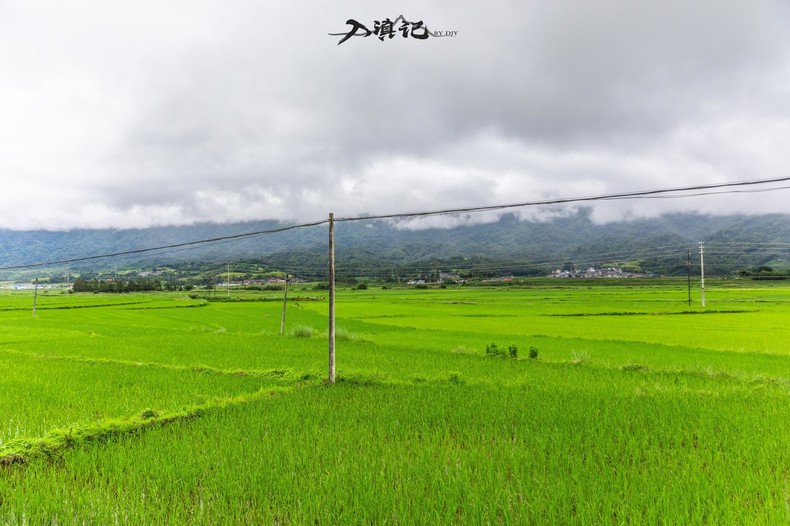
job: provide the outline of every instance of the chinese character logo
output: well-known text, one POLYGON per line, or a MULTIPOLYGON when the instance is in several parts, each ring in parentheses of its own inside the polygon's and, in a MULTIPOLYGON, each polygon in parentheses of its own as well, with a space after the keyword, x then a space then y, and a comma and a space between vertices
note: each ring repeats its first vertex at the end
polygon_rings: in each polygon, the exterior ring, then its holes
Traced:
POLYGON ((430 31, 423 21, 411 22, 406 20, 404 16, 400 15, 394 21, 389 18, 374 21, 371 29, 353 18, 346 21, 347 26, 351 26, 346 33, 329 33, 330 36, 342 36, 337 45, 341 44, 353 37, 361 37, 365 38, 374 36, 381 41, 395 38, 399 33, 402 38, 413 38, 419 40, 425 40, 431 37, 456 37, 459 31, 430 31))

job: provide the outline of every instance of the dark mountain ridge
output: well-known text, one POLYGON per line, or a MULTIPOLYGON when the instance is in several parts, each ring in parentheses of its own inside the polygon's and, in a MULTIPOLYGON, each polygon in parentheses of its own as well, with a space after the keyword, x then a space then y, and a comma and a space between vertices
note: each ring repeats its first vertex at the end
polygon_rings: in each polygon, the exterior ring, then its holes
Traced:
MULTIPOLYGON (((766 265, 786 266, 790 258, 790 214, 711 216, 692 214, 674 214, 653 218, 598 224, 591 221, 589 210, 583 209, 576 214, 543 222, 524 221, 511 214, 505 214, 496 222, 452 227, 409 230, 391 221, 369 220, 336 223, 336 254, 339 268, 351 274, 364 275, 398 267, 408 267, 474 264, 487 267, 493 272, 509 270, 516 274, 540 275, 562 266, 582 267, 627 264, 646 272, 677 274, 684 272, 688 251, 697 262, 699 242, 706 242, 706 273, 725 274, 766 265)), ((0 230, 0 267, 11 267, 138 250, 278 229, 288 225, 273 221, 227 224, 206 223, 187 226, 121 230, 23 231, 0 230)), ((139 268, 190 262, 221 262, 248 259, 264 260, 294 273, 321 273, 327 259, 327 226, 321 225, 253 236, 67 264, 72 269, 91 269, 130 266, 139 268)), ((0 279, 9 279, 10 270, 0 271, 0 279)))

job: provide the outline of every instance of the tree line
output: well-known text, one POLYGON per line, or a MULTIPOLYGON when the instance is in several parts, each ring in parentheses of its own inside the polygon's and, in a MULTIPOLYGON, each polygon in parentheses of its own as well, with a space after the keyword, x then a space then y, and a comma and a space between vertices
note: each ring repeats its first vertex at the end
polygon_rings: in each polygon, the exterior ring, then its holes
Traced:
POLYGON ((96 279, 90 280, 79 278, 74 281, 72 288, 73 292, 77 293, 84 292, 94 292, 121 293, 144 292, 159 291, 163 290, 161 280, 132 279, 124 281, 114 280, 100 280, 96 279))

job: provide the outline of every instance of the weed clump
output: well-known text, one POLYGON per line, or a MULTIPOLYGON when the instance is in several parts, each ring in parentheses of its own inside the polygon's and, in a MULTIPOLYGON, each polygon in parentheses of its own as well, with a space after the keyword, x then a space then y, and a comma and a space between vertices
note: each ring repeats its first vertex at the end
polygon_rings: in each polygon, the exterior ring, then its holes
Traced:
POLYGON ((290 334, 295 337, 310 338, 318 331, 309 326, 303 325, 297 325, 291 329, 290 334))
POLYGON ((146 409, 141 412, 140 417, 141 419, 146 420, 153 418, 155 418, 159 416, 158 412, 152 409, 146 409))
POLYGON ((486 346, 486 356, 504 358, 509 357, 512 359, 518 359, 518 347, 514 344, 509 345, 507 349, 499 347, 496 343, 492 342, 486 346))
POLYGON ((581 365, 589 363, 590 359, 589 354, 585 351, 579 352, 575 350, 572 354, 571 364, 576 365, 581 365))
POLYGON ((505 351, 499 348, 496 343, 492 342, 492 343, 486 346, 486 355, 493 357, 505 357, 505 351))
POLYGON ((513 359, 517 359, 518 355, 518 349, 516 345, 515 344, 511 344, 508 349, 509 355, 509 357, 513 359))
POLYGON ((537 359, 538 357, 538 351, 537 347, 533 346, 530 346, 529 353, 529 358, 532 359, 537 359))

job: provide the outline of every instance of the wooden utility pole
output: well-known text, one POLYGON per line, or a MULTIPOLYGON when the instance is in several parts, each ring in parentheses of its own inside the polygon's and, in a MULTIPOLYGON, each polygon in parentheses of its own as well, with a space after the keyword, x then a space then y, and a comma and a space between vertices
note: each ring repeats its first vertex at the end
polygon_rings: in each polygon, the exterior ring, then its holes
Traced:
POLYGON ((34 294, 32 312, 32 317, 35 318, 36 314, 37 294, 38 278, 35 278, 34 285, 34 294))
POLYGON ((334 243, 334 220, 333 213, 329 213, 329 315, 329 326, 328 330, 329 350, 328 379, 328 384, 334 384, 336 371, 335 366, 335 259, 334 254, 335 250, 334 243))
POLYGON ((704 242, 700 242, 699 245, 700 256, 701 272, 701 306, 704 307, 706 306, 705 293, 704 264, 704 242))
POLYGON ((687 255, 687 268, 688 290, 688 305, 691 306, 691 267, 690 250, 689 248, 687 255))
POLYGON ((281 318, 280 335, 284 334, 285 321, 286 317, 287 298, 288 290, 289 277, 286 273, 285 284, 283 300, 282 314, 281 318))

